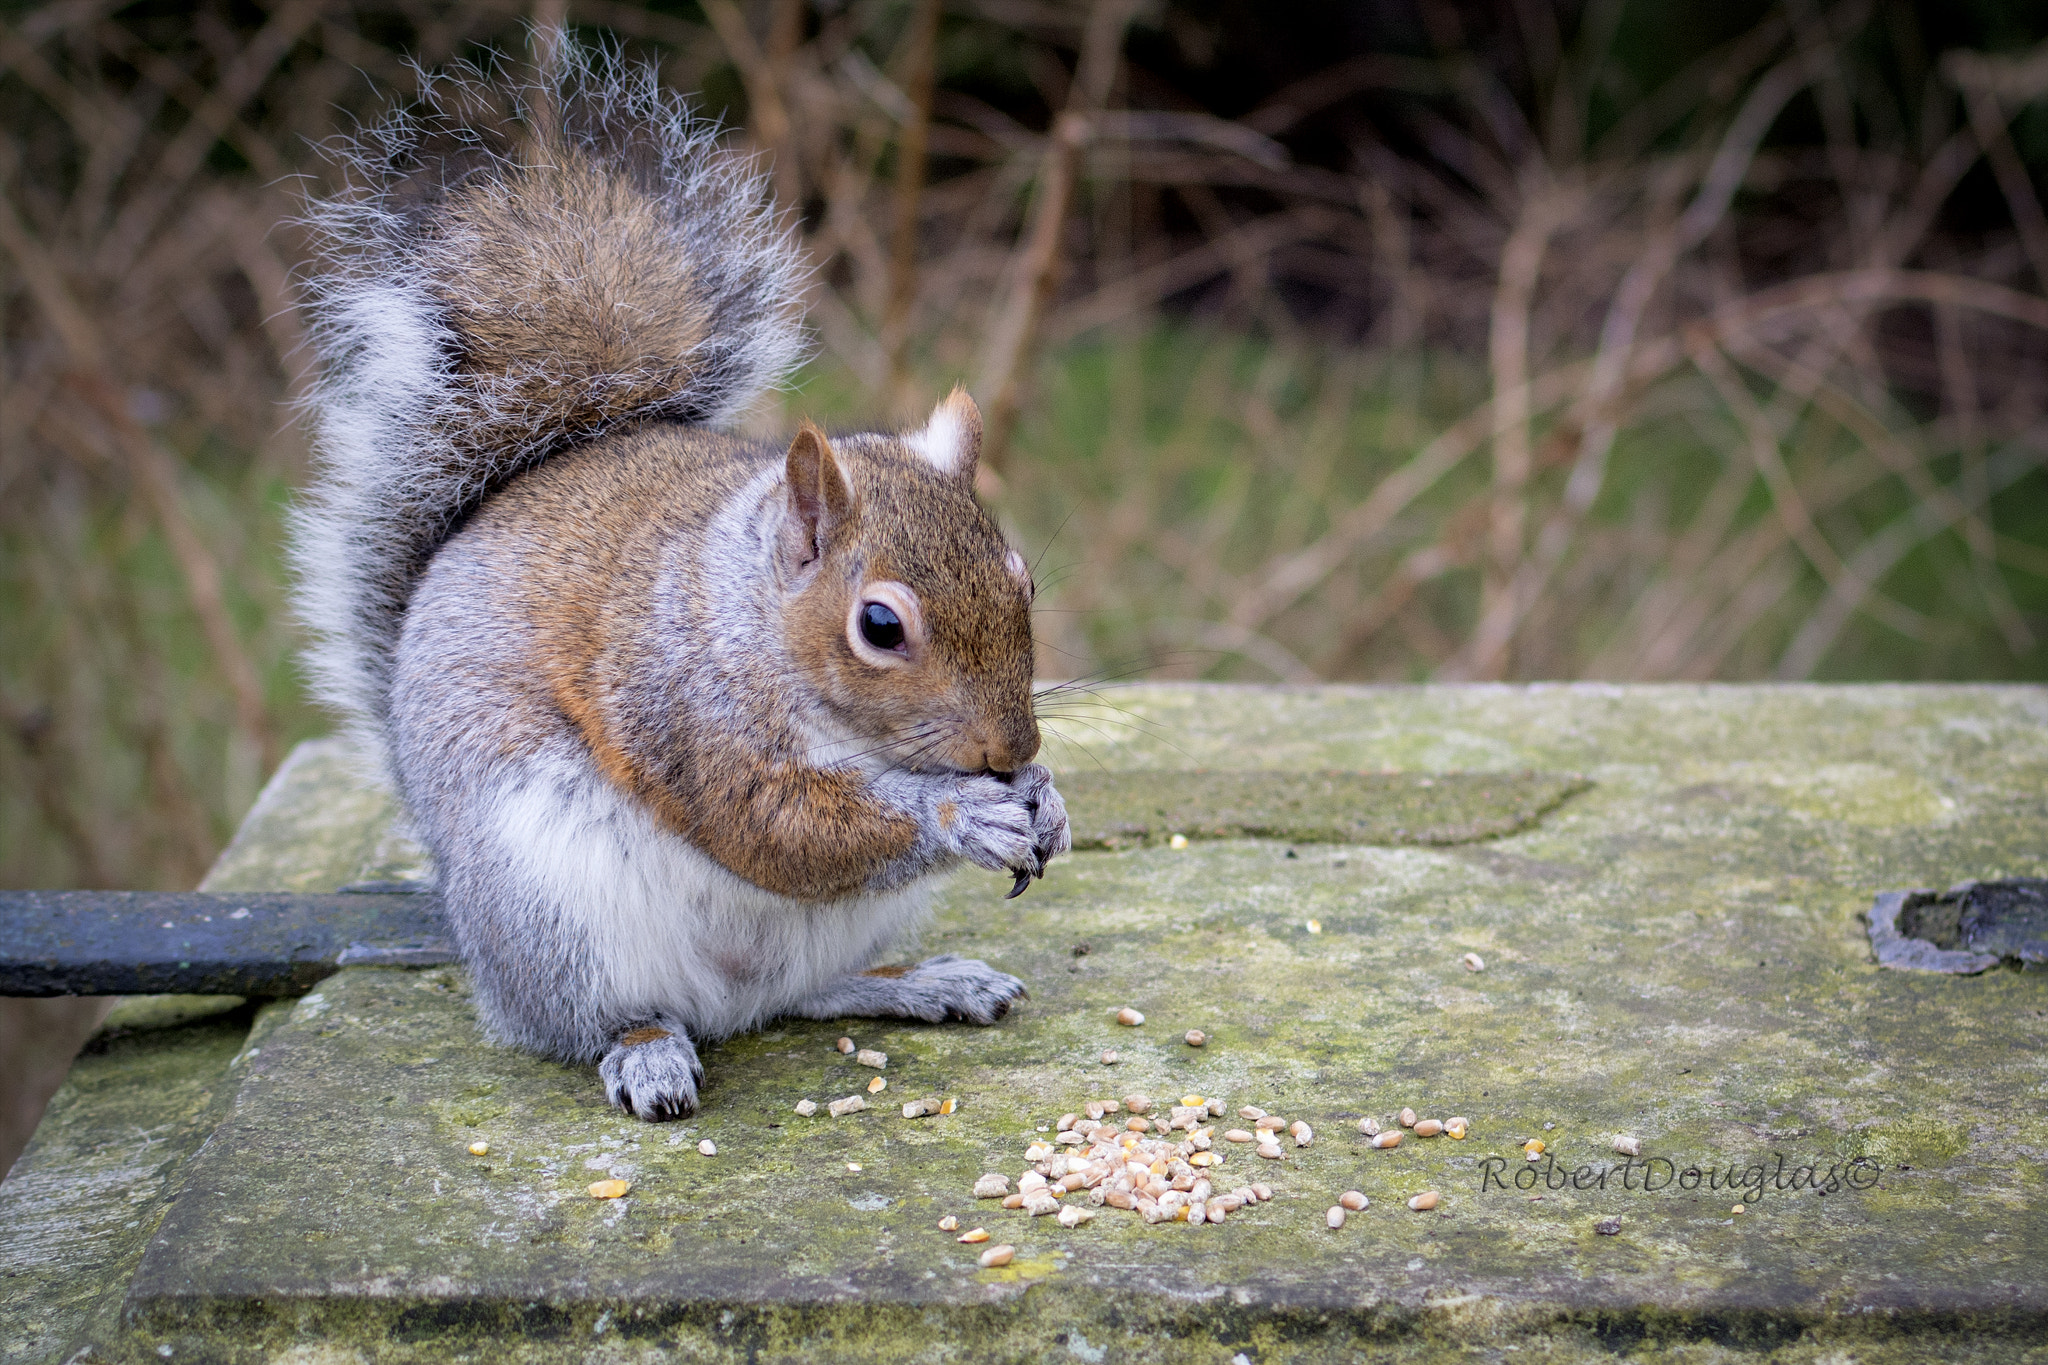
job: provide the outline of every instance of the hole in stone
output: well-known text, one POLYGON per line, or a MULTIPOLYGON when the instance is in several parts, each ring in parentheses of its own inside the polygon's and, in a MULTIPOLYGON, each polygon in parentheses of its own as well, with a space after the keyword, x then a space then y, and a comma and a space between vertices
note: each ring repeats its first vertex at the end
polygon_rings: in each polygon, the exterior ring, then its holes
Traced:
POLYGON ((2018 878, 1963 883, 1942 892, 1920 890, 1880 894, 1869 917, 1871 938, 1880 966, 1971 975, 2002 964, 2031 971, 2048 971, 2048 878, 2018 878))

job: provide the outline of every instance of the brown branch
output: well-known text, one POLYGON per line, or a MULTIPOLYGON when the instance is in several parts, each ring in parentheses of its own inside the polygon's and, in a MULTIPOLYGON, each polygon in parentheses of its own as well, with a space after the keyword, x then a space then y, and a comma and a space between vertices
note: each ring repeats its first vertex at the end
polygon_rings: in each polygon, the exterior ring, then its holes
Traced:
POLYGON ((1137 0, 1094 0, 1066 108, 1055 120, 1042 158, 1031 222, 1018 252, 1010 297, 989 341, 980 387, 986 397, 987 413, 980 469, 999 479, 1018 414, 1026 372, 1034 360, 1040 319, 1056 285, 1060 263, 1059 246, 1074 188, 1081 149, 1090 135, 1089 116, 1105 107, 1119 62, 1125 29, 1138 8, 1137 0))
POLYGON ((1854 571, 1822 535, 1782 457, 1778 435, 1717 346, 1701 345, 1692 350, 1688 358, 1715 390, 1746 435, 1749 456, 1770 492, 1773 511, 1785 528, 1787 538, 1796 545, 1831 591, 1851 590, 1873 615, 1910 638, 1925 638, 1930 623, 1925 616, 1881 594, 1874 583, 1842 584, 1854 571))
MULTIPOLYGON (((734 0, 703 0, 702 9, 737 68, 748 97, 749 129, 755 141, 769 157, 779 199, 788 208, 802 204, 802 181, 791 136, 793 127, 784 84, 787 68, 787 55, 766 51, 756 40, 734 0)), ((779 10, 800 4, 802 0, 777 0, 779 10)))
POLYGON ((910 104, 909 117, 900 125, 897 138, 892 235, 887 298, 881 332, 888 368, 891 405, 900 412, 910 404, 909 358, 912 312, 917 294, 921 200, 925 188, 935 86, 937 39, 943 0, 917 0, 904 57, 905 92, 910 104))
POLYGON ((1448 676, 1470 676, 1503 654, 1568 552, 1579 525, 1598 498, 1620 426, 1620 398, 1633 365, 1640 325, 1651 301, 1684 254, 1699 245, 1721 223, 1746 176, 1760 143, 1788 101, 1809 83, 1812 69, 1804 53, 1776 65, 1756 85, 1731 123, 1686 210, 1666 228, 1654 233, 1617 287, 1605 318, 1586 391, 1577 406, 1583 436, 1560 504, 1545 522, 1531 553, 1520 563, 1510 587, 1481 619, 1448 676))
MULTIPOLYGON (((1963 505, 1960 499, 1950 499, 1948 508, 1929 503, 1917 504, 1864 542, 1848 564, 1849 570, 1808 617, 1782 655, 1773 674, 1782 681, 1808 678, 1823 660, 1851 616, 1863 606, 1863 594, 1913 548, 1950 528, 1956 519, 1952 509, 1963 505)), ((1994 494, 2042 466, 2040 456, 2021 458, 2018 452, 2008 452, 2006 457, 1991 460, 1984 492, 1994 494)))
MULTIPOLYGON (((1547 173, 1538 165, 1527 173, 1537 183, 1524 197, 1523 207, 1501 253, 1489 330, 1489 358, 1498 412, 1493 443, 1493 479, 1489 552, 1482 584, 1482 620, 1498 611, 1500 599, 1509 592, 1524 552, 1527 485, 1531 474, 1527 375, 1532 302, 1549 243, 1570 212, 1565 193, 1547 183, 1547 173)), ((1504 641, 1499 649, 1475 661, 1475 676, 1491 680, 1502 675, 1507 655, 1504 641)))
POLYGON ((1338 217, 1320 206, 1307 206, 1268 215, 1228 230, 1170 258, 1100 287, 1094 292, 1061 307, 1044 328, 1049 341, 1062 342, 1117 321, 1227 271, 1239 269, 1285 245, 1325 233, 1338 217))
POLYGON ((151 164, 151 189, 132 198, 102 244, 98 258, 111 276, 124 272, 200 168, 211 149, 307 29, 318 22, 323 0, 282 0, 262 27, 243 46, 212 86, 205 99, 151 164))
POLYGON ((2034 273, 2037 288, 2048 289, 2048 223, 2028 171, 2011 142, 2008 115, 2001 110, 1994 94, 1982 90, 1970 92, 1965 101, 1973 134, 1998 183, 2034 273))

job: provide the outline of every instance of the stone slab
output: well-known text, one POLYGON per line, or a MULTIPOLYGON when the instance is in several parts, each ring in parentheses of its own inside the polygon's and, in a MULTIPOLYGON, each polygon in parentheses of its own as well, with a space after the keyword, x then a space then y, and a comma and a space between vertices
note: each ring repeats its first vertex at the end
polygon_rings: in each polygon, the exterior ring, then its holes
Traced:
POLYGON ((117 1342, 122 1336, 119 1311, 142 1252, 180 1190, 188 1161, 227 1113, 241 1081, 235 1064, 252 1042, 251 1012, 215 1016, 176 1030, 147 1030, 90 1044, 51 1104, 29 1149, 0 1187, 0 1361, 68 1361, 84 1341, 117 1342))
MULTIPOLYGON (((867 1022, 785 1025, 709 1048, 705 1111, 679 1126, 625 1122, 603 1107, 593 1074, 490 1047, 477 1036, 460 971, 343 971, 293 1007, 240 1072, 235 1099, 126 1286, 123 1331, 96 1340, 112 1358, 411 1360, 1223 1360, 1486 1359, 2048 1360, 2048 991, 2039 972, 1953 977, 1879 970, 1861 918, 1878 890, 2048 872, 2048 691, 2022 687, 1571 688, 1137 689, 1115 694, 1122 738, 1051 759, 1114 769, 1583 773, 1594 785, 1519 834, 1461 847, 1346 847, 1249 839, 1076 853, 1014 903, 1000 878, 962 875, 918 950, 979 955, 1027 979, 1034 994, 993 1030, 867 1022), (1320 1136, 1277 1164, 1234 1155, 1227 1170, 1270 1177, 1278 1197, 1217 1227, 1147 1226, 1116 1212, 1070 1230, 968 1197, 984 1169, 1017 1174, 1036 1130, 1089 1097, 1207 1093, 1310 1120, 1320 1136), (1471 1117, 1473 1135, 1368 1151, 1353 1123, 1403 1106, 1471 1117), (789 1106, 851 1093, 871 1076, 830 1047, 840 1031, 889 1053, 889 1091, 857 1116, 800 1120, 789 1106), (934 1223, 949 1212, 1019 1247, 1012 1266, 988 1272, 934 1223), (956 1115, 905 1121, 891 1102, 959 1094, 956 1115), (1321 1213, 1347 1187, 1373 1202, 1333 1233, 1321 1213), (1657 1189, 1610 1147, 1616 1131, 1638 1136, 1657 1189), (584 1186, 614 1172, 634 1184, 625 1200, 592 1201, 584 1186), (1550 1162, 1525 1162, 1517 1138, 1549 1142, 1550 1162), (1402 1204, 1422 1187, 1444 1195, 1428 1215, 1402 1204), (1147 1013, 1136 1030, 1110 1022, 1122 1004, 1147 1013)), ((252 837, 246 861, 330 887, 404 858, 391 830, 327 822, 324 865, 252 837)), ((52 1173, 65 1163, 32 1147, 23 1164, 52 1173)))

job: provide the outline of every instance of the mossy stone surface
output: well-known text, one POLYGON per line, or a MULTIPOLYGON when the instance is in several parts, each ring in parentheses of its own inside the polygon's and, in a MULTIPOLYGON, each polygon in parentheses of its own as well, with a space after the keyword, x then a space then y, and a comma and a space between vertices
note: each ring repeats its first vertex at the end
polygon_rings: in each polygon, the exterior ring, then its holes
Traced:
MULTIPOLYGON (((118 1340, 120 1306, 144 1249, 181 1189, 189 1160, 229 1110, 241 1080, 236 1063, 253 1042, 251 1009, 214 1014, 181 1027, 153 1028, 105 1037, 87 1046, 46 1113, 30 1146, 0 1186, 0 1361, 68 1360, 83 1340, 118 1340)), ((284 1016, 274 1009, 257 1026, 263 1030, 284 1016)))
MULTIPOLYGON (((2048 1360, 2048 977, 2001 970, 1966 979, 1885 971, 1872 964, 1860 916, 1878 890, 2048 870, 2048 693, 2039 688, 1573 688, 1128 689, 1090 757, 1110 770, 1365 771, 1583 774, 1593 784, 1523 830, 1480 844, 1394 847, 1241 838, 1075 853, 1014 902, 998 877, 961 875, 914 955, 960 951, 1023 976, 1033 996, 993 1029, 861 1021, 780 1025, 709 1047, 704 1111, 679 1125, 643 1126, 605 1108, 593 1069, 556 1066, 482 1041, 459 970, 343 972, 290 1006, 232 1076, 233 1099, 131 1277, 113 1268, 126 1326, 84 1329, 104 1358, 228 1360, 1206 1361, 1343 1360, 2048 1360), (1232 1151, 1223 1184, 1266 1178, 1277 1198, 1215 1227, 1151 1226, 1111 1209, 1072 1231, 968 1195, 983 1170, 1022 1171, 1024 1144, 1086 1099, 1140 1092, 1168 1101, 1192 1091, 1310 1121, 1316 1142, 1273 1163, 1232 1151), (1369 1150, 1355 1123, 1402 1108, 1471 1119, 1471 1136, 1369 1150), (831 1047, 841 1032, 889 1054, 888 1089, 857 1116, 799 1119, 790 1106, 855 1093, 874 1075, 831 1047), (1011 1267, 987 1272, 935 1222, 948 1212, 1019 1248, 1011 1267), (957 1094, 956 1115, 906 1121, 902 1101, 957 1094), (1322 1212, 1352 1187, 1373 1201, 1333 1233, 1322 1212), (1611 1146, 1616 1132, 1637 1137, 1657 1190, 1611 1146), (633 1183, 626 1199, 592 1200, 586 1186, 614 1175, 633 1183), (1517 1140, 1543 1138, 1550 1160, 1527 1163, 1517 1140), (1423 1188, 1444 1197, 1427 1215, 1404 1207, 1423 1188), (1138 1029, 1111 1022, 1124 1004, 1146 1012, 1138 1029)), ((244 864, 318 890, 405 862, 390 827, 319 826, 324 868, 293 852, 290 821, 240 843, 244 864)), ((84 1158, 39 1139, 33 1168, 56 1180, 84 1158)), ((317 812, 313 790, 267 804, 317 812)), ((328 779, 301 763, 279 785, 328 779)))
POLYGON ((1119 848, 1181 836, 1201 839, 1262 838, 1296 842, 1444 846, 1497 838, 1533 827, 1539 819, 1591 785, 1575 775, 1538 773, 1288 772, 1248 770, 1082 770, 1061 776, 1075 849, 1119 848))

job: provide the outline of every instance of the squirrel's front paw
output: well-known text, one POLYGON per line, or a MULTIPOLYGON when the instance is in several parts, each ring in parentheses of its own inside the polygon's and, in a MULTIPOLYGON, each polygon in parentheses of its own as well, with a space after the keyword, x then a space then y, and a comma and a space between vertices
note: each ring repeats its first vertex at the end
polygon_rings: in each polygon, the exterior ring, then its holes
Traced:
POLYGON ((1051 772, 1041 765, 1032 764, 1021 770, 1013 777, 1012 782, 1032 805, 1035 866, 1032 871, 1041 877, 1047 861, 1071 850, 1072 843, 1067 813, 1063 799, 1054 786, 1051 772))
POLYGON ((959 779, 953 792, 939 803, 938 821, 959 854, 977 865, 997 872, 1031 868, 1037 835, 1033 827, 1034 807, 1014 781, 991 776, 981 775, 959 779))
POLYGON ((704 1073, 692 1041, 679 1029, 650 1025, 626 1031, 599 1065, 609 1102, 644 1120, 656 1122, 685 1117, 695 1112, 704 1073))
POLYGON ((1072 847, 1065 805, 1047 768, 1032 763, 1005 778, 979 776, 962 780, 947 826, 961 854, 979 866, 1012 873, 1018 878, 1013 896, 1034 876, 1042 876, 1047 862, 1072 847))

